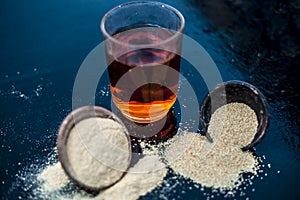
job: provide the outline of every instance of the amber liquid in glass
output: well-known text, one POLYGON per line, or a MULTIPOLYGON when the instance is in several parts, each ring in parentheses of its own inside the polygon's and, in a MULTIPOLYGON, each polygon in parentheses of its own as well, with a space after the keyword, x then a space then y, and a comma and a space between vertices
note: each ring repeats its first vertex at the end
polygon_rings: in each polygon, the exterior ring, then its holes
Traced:
MULTIPOLYGON (((160 49, 152 48, 144 48, 127 52, 116 58, 108 54, 108 60, 112 60, 111 64, 108 67, 112 97, 115 104, 128 119, 139 123, 150 123, 161 119, 165 116, 176 101, 180 66, 180 56, 174 53, 160 49), (168 70, 164 70, 160 77, 163 77, 168 80, 167 86, 163 84, 164 80, 161 80, 161 82, 151 83, 151 80, 155 79, 156 73, 161 73, 160 69, 162 65, 166 65, 178 72, 170 77, 168 70), (126 82, 122 84, 118 84, 118 82, 125 73, 127 75, 126 82), (137 79, 149 80, 149 82, 140 86, 137 83, 137 79), (140 68, 138 72, 132 74, 132 69, 138 67, 140 68)), ((137 44, 152 43, 163 41, 173 34, 162 28, 155 27, 152 29, 147 29, 144 31, 140 29, 132 29, 129 31, 118 31, 113 37, 119 41, 137 44)), ((123 51, 120 48, 118 50, 123 51)))

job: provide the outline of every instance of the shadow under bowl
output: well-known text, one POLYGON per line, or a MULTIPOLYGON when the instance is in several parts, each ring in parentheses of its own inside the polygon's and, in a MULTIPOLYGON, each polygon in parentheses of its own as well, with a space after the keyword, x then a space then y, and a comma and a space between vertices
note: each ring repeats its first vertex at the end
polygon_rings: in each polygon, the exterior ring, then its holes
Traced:
POLYGON ((243 103, 247 105, 254 110, 256 114, 258 122, 257 132, 254 137, 251 143, 241 149, 244 150, 250 150, 261 141, 265 134, 269 124, 269 115, 268 106, 266 100, 264 96, 257 88, 250 84, 246 82, 237 80, 232 80, 218 85, 212 90, 207 94, 202 103, 200 109, 200 122, 201 130, 203 134, 207 134, 208 126, 212 115, 217 109, 226 104, 233 103, 243 103))

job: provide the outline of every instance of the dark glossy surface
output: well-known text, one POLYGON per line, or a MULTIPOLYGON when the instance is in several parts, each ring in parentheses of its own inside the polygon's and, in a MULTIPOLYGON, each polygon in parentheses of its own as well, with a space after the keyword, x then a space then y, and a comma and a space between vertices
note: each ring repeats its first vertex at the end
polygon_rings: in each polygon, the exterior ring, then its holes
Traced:
MULTIPOLYGON (((71 111, 72 91, 76 74, 82 61, 93 48, 102 41, 99 25, 102 17, 108 10, 125 1, 77 0, 31 0, 25 1, 5 0, 0 2, 0 52, 0 106, 1 110, 0 115, 0 193, 2 199, 32 198, 31 192, 36 186, 34 182, 37 173, 49 162, 53 162, 58 158, 48 159, 53 157, 58 127, 66 115, 71 111)), ((179 0, 174 1, 166 0, 165 2, 179 9, 186 18, 185 33, 201 44, 208 52, 216 63, 224 81, 232 79, 245 80, 260 89, 266 97, 270 106, 270 125, 265 137, 256 147, 255 153, 263 159, 263 173, 254 179, 253 184, 242 191, 247 195, 241 197, 238 195, 234 198, 243 199, 299 199, 300 163, 300 104, 299 85, 297 81, 300 76, 299 44, 300 26, 299 1, 267 1, 191 0, 187 1, 179 0)), ((212 194, 210 189, 201 190, 188 180, 180 178, 181 185, 172 180, 172 172, 168 176, 170 185, 164 185, 141 199, 161 199, 165 196, 169 199, 203 199, 212 194)), ((181 72, 188 80, 201 102, 207 92, 206 86, 201 77, 196 75, 195 70, 183 60, 181 72)), ((100 79, 96 96, 96 104, 110 108, 110 95, 107 74, 100 79)), ((175 103, 175 113, 179 121, 178 101, 175 103)), ((188 106, 188 97, 185 97, 186 109, 193 109, 188 106)), ((225 195, 215 196, 218 200, 225 195)), ((184 90, 178 94, 184 96, 184 90)))

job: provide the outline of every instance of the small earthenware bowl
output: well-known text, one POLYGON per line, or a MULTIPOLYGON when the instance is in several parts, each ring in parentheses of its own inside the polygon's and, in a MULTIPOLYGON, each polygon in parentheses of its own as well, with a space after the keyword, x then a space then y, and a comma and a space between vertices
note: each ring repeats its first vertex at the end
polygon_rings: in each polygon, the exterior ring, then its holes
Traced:
MULTIPOLYGON (((118 181, 124 176, 125 172, 117 179, 112 180, 110 184, 100 187, 92 187, 87 185, 78 179, 74 171, 70 165, 67 152, 67 144, 69 135, 71 131, 75 126, 76 124, 85 119, 90 118, 98 118, 96 117, 103 118, 111 119, 121 124, 124 128, 124 134, 126 135, 128 142, 128 150, 130 154, 128 161, 129 164, 131 160, 131 143, 130 139, 129 134, 122 121, 114 114, 110 111, 102 107, 94 106, 83 106, 71 112, 63 121, 61 125, 58 133, 57 142, 58 157, 63 169, 68 177, 76 184, 82 188, 88 191, 99 191, 106 188, 110 187, 118 181)), ((90 175, 93 176, 93 174, 90 175)))
MULTIPOLYGON (((249 150, 253 148, 257 144, 261 141, 265 134, 269 124, 269 115, 268 106, 266 100, 264 96, 257 88, 250 84, 246 82, 237 80, 232 80, 218 85, 212 90, 207 94, 202 103, 200 109, 200 122, 201 130, 203 134, 207 134, 208 127, 212 114, 220 107, 226 104, 235 102, 239 103, 243 103, 247 105, 253 109, 257 115, 258 123, 257 133, 255 135, 251 143, 241 149, 244 150, 249 150)), ((208 136, 209 139, 209 133, 208 136)))

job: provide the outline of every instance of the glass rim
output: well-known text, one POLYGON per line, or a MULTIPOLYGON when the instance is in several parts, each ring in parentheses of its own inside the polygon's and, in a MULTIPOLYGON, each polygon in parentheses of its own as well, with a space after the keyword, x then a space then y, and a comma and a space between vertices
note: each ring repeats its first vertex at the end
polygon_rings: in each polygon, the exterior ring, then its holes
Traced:
MULTIPOLYGON (((108 39, 120 45, 124 45, 128 47, 138 47, 145 46, 150 47, 165 44, 182 35, 183 30, 185 25, 185 20, 182 14, 175 8, 167 4, 161 2, 155 1, 130 1, 132 2, 127 2, 119 5, 113 8, 106 13, 103 17, 100 24, 100 28, 105 40, 108 39), (108 33, 106 29, 105 28, 105 23, 108 16, 114 11, 123 7, 132 5, 135 4, 154 4, 166 7, 167 9, 171 10, 179 17, 181 24, 180 23, 180 28, 171 36, 165 40, 161 42, 153 44, 130 44, 122 42, 112 37, 112 35, 108 33)), ((172 30, 167 28, 166 28, 168 30, 172 30)), ((143 27, 138 27, 141 28, 143 27)))

